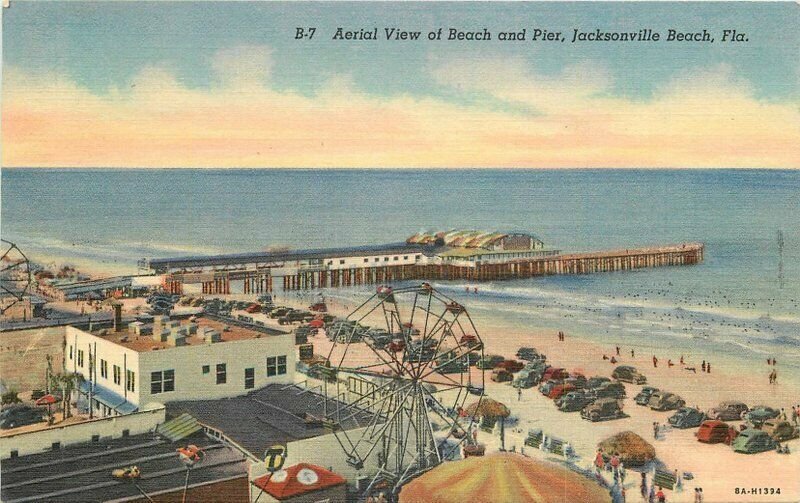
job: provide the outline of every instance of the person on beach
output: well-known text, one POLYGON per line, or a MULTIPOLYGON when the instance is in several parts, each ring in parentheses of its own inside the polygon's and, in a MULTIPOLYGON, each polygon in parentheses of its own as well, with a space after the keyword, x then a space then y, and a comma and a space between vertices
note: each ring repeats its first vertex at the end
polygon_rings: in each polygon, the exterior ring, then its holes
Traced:
POLYGON ((659 427, 659 423, 657 422, 653 422, 653 431, 654 439, 658 439, 659 427))
POLYGON ((711 364, 709 361, 706 365, 706 369, 707 373, 711 374, 711 364))
POLYGON ((657 493, 656 494, 657 501, 660 503, 665 503, 666 501, 666 496, 661 487, 659 487, 659 489, 657 493))
POLYGON ((631 358, 634 358, 635 356, 635 354, 634 349, 631 349, 631 358))
POLYGON ((680 360, 679 360, 681 365, 684 365, 684 357, 685 356, 681 355, 680 360))
POLYGON ((648 496, 648 500, 647 498, 648 503, 655 503, 656 501, 656 496, 655 489, 654 485, 651 484, 650 489, 648 496))
POLYGON ((675 492, 678 493, 683 491, 682 479, 679 473, 678 469, 674 469, 674 474, 676 482, 675 488, 675 492))
POLYGON ((670 360, 672 359, 668 359, 668 367, 670 368, 674 366, 674 363, 670 360))
POLYGON ((705 360, 703 360, 701 366, 702 373, 706 371, 706 364, 705 360))
POLYGON ((797 405, 792 407, 792 421, 794 425, 798 425, 798 423, 800 420, 800 405, 797 405))
POLYGON ((657 368, 658 360, 656 356, 654 354, 652 359, 654 368, 657 368))
POLYGON ((600 475, 605 465, 605 462, 602 449, 599 449, 596 454, 595 462, 595 466, 597 474, 600 475))
POLYGON ((620 347, 618 346, 616 346, 616 355, 619 356, 620 356, 620 347))
POLYGON ((617 362, 616 358, 614 357, 616 356, 612 356, 610 360, 611 365, 612 364, 616 364, 617 362))
POLYGON ((694 503, 698 503, 701 501, 700 498, 699 488, 695 488, 694 491, 694 503))
POLYGON ((518 388, 518 401, 521 401, 522 392, 522 388, 518 388))
POLYGON ((647 482, 646 473, 642 472, 641 475, 640 492, 643 500, 647 501, 648 489, 647 482))

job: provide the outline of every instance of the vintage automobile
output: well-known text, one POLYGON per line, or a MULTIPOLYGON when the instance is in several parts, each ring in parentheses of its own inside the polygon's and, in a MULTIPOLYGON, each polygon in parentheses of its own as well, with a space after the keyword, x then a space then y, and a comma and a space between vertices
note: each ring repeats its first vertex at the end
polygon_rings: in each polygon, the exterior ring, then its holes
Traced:
POLYGON ((500 382, 509 382, 513 380, 513 374, 507 370, 502 368, 496 368, 492 370, 491 381, 502 383, 500 382))
POLYGON ((648 401, 648 405, 651 410, 662 411, 677 410, 685 405, 685 401, 679 396, 673 393, 662 391, 654 392, 648 401))
POLYGON ((16 405, 3 409, 0 413, 0 429, 10 429, 26 425, 42 422, 43 414, 42 410, 25 405, 16 405))
POLYGON ((569 374, 566 369, 554 367, 550 367, 545 370, 542 376, 542 381, 555 380, 562 380, 568 378, 569 374))
POLYGON ((709 418, 711 418, 725 421, 740 420, 749 410, 746 404, 739 401, 723 401, 718 406, 709 410, 707 414, 709 418))
POLYGON ((759 428, 767 420, 776 418, 780 413, 780 411, 767 406, 756 406, 744 415, 744 419, 751 425, 756 428, 759 428))
POLYGON ((706 414, 697 409, 688 407, 681 408, 668 418, 668 423, 673 427, 681 429, 692 428, 700 426, 706 418, 706 414))
POLYGON ((455 373, 461 373, 467 371, 469 368, 469 364, 466 355, 459 355, 453 351, 450 351, 441 356, 437 361, 436 371, 442 374, 455 373))
POLYGON ((736 438, 732 443, 733 451, 737 452, 749 454, 773 450, 777 447, 777 443, 766 431, 753 429, 746 429, 738 434, 736 438))
POLYGON ((634 398, 636 404, 644 406, 648 405, 650 397, 655 393, 661 390, 655 387, 643 386, 640 391, 634 398))
POLYGON ((611 379, 607 377, 595 376, 588 379, 584 387, 587 389, 594 389, 607 382, 611 382, 611 379))
POLYGON ((460 339, 459 343, 466 346, 470 348, 476 349, 481 344, 476 335, 470 334, 464 334, 460 339))
POLYGON ((476 367, 483 370, 490 370, 496 367, 505 360, 501 355, 486 355, 476 363, 476 367))
POLYGON ((594 422, 615 419, 625 417, 621 404, 618 400, 611 398, 601 398, 588 405, 581 410, 581 418, 594 422))
POLYGON ((575 390, 567 393, 563 396, 555 401, 555 403, 559 410, 563 412, 569 412, 580 411, 588 405, 594 402, 596 398, 594 394, 585 390, 575 390))
POLYGON ((577 389, 573 384, 567 383, 559 384, 552 387, 550 391, 547 396, 551 399, 557 399, 569 392, 573 391, 577 389))
POLYGON ((621 399, 626 397, 626 391, 624 385, 619 382, 609 382, 602 384, 593 390, 598 398, 610 398, 621 399))
POLYGON ((582 389, 586 387, 587 380, 586 377, 581 374, 577 373, 571 373, 569 378, 565 379, 565 383, 573 385, 577 389, 582 389))
POLYGON ((532 371, 523 370, 516 374, 512 383, 512 387, 526 389, 535 386, 538 382, 538 375, 532 371))
POLYGON ((647 380, 645 376, 641 374, 638 370, 631 366, 624 365, 616 367, 612 373, 613 378, 620 381, 636 384, 645 384, 647 380))
POLYGON ((550 393, 555 386, 563 384, 563 380, 547 380, 549 381, 544 381, 539 385, 538 389, 543 396, 549 396, 550 393))
POLYGON ((764 422, 760 429, 768 434, 777 442, 781 442, 793 439, 798 437, 800 433, 800 430, 790 422, 786 420, 775 419, 771 419, 764 422))
POLYGON ((285 306, 278 306, 270 311, 268 315, 269 317, 274 319, 277 318, 284 316, 290 311, 290 308, 285 306))
POLYGON ((522 362, 515 360, 504 360, 497 365, 496 368, 503 368, 507 370, 512 373, 518 372, 522 370, 524 366, 522 362))
POLYGON ((705 420, 700 426, 698 430, 695 434, 699 442, 708 443, 723 443, 730 444, 736 435, 736 430, 725 422, 717 420, 705 420))
POLYGON ((520 347, 516 354, 517 357, 523 360, 530 361, 542 361, 546 360, 545 355, 539 353, 535 348, 529 347, 520 347))

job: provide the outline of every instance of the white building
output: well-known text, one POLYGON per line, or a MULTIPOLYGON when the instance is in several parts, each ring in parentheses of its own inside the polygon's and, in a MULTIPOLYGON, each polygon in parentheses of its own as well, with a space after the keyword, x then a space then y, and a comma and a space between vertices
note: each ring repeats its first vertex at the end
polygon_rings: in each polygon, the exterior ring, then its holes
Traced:
POLYGON ((243 327, 238 324, 205 317, 193 318, 182 323, 165 317, 156 317, 153 324, 132 323, 123 332, 107 329, 88 332, 69 326, 66 333, 65 362, 66 370, 81 374, 85 380, 81 388, 81 394, 91 398, 91 404, 96 414, 103 416, 130 413, 151 402, 165 403, 180 400, 205 400, 237 396, 273 383, 292 383, 294 379, 295 360, 294 335, 269 329, 243 327))

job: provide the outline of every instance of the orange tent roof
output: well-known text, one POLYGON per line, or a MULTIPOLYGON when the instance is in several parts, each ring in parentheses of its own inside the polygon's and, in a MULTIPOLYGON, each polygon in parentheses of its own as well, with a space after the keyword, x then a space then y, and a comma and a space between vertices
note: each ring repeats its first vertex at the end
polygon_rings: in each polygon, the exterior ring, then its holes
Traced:
POLYGON ((606 502, 610 500, 608 492, 596 483, 560 465, 534 460, 518 454, 506 453, 496 453, 483 457, 471 457, 463 460, 446 462, 410 482, 401 489, 400 503, 414 503, 422 501, 429 503, 459 503, 470 502, 493 503, 526 502, 560 503, 567 502, 606 502))
POLYGON ((345 479, 337 474, 319 466, 307 463, 299 463, 281 471, 255 479, 252 483, 278 500, 283 500, 303 494, 312 492, 346 483, 345 479))

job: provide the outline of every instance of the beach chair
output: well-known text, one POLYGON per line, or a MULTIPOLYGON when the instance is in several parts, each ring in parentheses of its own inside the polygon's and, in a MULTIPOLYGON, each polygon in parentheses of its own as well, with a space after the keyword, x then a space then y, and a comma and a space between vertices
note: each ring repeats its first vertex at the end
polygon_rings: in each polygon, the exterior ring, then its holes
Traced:
POLYGON ((676 483, 676 477, 674 472, 660 469, 656 469, 655 474, 653 480, 654 485, 671 490, 673 490, 676 483))
POLYGON ((529 430, 528 435, 523 443, 526 445, 538 449, 541 445, 543 438, 543 432, 540 430, 529 430))
POLYGON ((556 438, 550 438, 549 447, 550 452, 564 457, 564 441, 560 439, 556 438))

